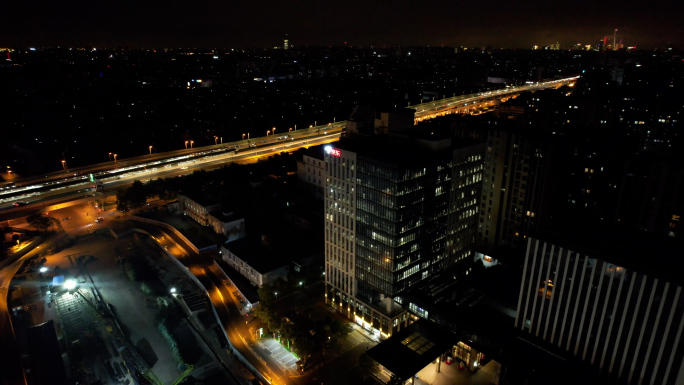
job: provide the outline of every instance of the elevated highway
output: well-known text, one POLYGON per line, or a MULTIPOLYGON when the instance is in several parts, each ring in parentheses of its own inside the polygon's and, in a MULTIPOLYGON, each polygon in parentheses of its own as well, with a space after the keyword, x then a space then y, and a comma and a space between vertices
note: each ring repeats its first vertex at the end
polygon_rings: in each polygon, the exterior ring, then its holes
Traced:
MULTIPOLYGON (((135 180, 144 180, 182 175, 200 169, 212 169, 231 162, 243 162, 269 156, 278 152, 293 151, 302 147, 335 141, 345 126, 345 122, 337 122, 293 131, 269 133, 265 136, 251 138, 233 142, 147 155, 59 171, 44 175, 19 179, 10 184, 0 184, 0 220, 5 220, 25 211, 28 205, 34 209, 42 202, 82 198, 93 194, 96 189, 96 183, 101 183, 105 189, 110 189, 131 183, 135 180)), ((579 76, 478 93, 453 97, 406 107, 416 110, 415 123, 440 116, 456 113, 472 113, 525 92, 533 92, 538 90, 555 88, 574 83, 579 76)))

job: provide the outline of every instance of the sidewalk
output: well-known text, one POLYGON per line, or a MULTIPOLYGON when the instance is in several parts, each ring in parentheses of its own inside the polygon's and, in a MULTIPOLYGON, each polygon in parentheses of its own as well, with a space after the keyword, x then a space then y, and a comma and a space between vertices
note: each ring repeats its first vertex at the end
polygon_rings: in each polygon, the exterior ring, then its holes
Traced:
POLYGON ((325 309, 329 312, 334 314, 341 320, 349 324, 352 329, 352 331, 356 331, 374 345, 378 344, 380 342, 375 339, 374 335, 362 327, 345 317, 339 312, 334 308, 326 304, 324 304, 325 309))

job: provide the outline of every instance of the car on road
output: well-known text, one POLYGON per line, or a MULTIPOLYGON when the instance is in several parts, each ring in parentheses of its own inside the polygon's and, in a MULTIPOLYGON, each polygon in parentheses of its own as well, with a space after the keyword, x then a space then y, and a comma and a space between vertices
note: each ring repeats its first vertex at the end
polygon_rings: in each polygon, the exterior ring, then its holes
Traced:
POLYGON ((102 222, 104 220, 103 217, 99 217, 94 221, 97 223, 102 222))
POLYGON ((26 205, 29 203, 27 202, 15 202, 14 201, 13 206, 17 207, 26 205))

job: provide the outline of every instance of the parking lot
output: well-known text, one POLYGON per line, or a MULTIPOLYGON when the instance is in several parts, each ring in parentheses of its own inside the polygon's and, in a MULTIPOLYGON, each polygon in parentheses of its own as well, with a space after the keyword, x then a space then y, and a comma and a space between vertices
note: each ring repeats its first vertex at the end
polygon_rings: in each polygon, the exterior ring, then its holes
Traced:
POLYGON ((257 341, 258 346, 270 352, 271 356, 283 369, 288 371, 293 375, 298 375, 296 364, 297 360, 290 352, 280 345, 277 341, 270 338, 265 338, 257 341))

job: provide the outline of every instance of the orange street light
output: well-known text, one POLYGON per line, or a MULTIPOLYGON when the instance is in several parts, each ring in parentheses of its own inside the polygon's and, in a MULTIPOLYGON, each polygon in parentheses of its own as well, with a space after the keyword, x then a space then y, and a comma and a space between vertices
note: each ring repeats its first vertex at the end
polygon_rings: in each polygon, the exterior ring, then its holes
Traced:
POLYGON ((219 144, 217 143, 218 139, 218 137, 216 136, 214 136, 215 141, 215 145, 219 144))
POLYGON ((117 161, 117 157, 118 155, 117 154, 113 154, 114 160, 116 164, 117 161))
POLYGON ((150 145, 149 148, 150 156, 152 153, 152 149, 154 147, 150 145))
POLYGON ((191 146, 190 147, 192 150, 194 142, 194 141, 191 140, 190 143, 191 146))
POLYGON ((113 153, 109 152, 109 161, 112 161, 112 154, 113 153))
POLYGON ((245 134, 243 132, 242 136, 242 140, 246 139, 245 138, 245 134))
POLYGON ((267 130, 267 137, 270 133, 270 130, 267 130))
POLYGON ((66 170, 66 162, 67 161, 63 160, 61 162, 64 170, 66 170))
POLYGON ((186 139, 185 143, 185 147, 187 150, 188 146, 189 140, 188 142, 186 139))
POLYGON ((272 132, 274 135, 276 131, 276 127, 273 127, 272 132))

